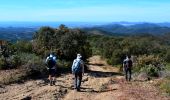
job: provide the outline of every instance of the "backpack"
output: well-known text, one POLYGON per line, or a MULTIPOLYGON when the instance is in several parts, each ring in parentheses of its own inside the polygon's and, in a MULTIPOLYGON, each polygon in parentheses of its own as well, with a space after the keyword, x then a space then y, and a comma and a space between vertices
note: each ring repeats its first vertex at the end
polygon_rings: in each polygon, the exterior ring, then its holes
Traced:
POLYGON ((50 68, 54 67, 56 63, 54 59, 52 58, 54 57, 49 57, 48 61, 47 59, 47 64, 48 68, 50 68))
POLYGON ((78 73, 82 71, 81 62, 81 60, 77 60, 77 58, 74 63, 73 69, 73 73, 78 73))
POLYGON ((132 66, 132 61, 130 60, 126 60, 125 62, 124 60, 125 68, 131 68, 132 66))

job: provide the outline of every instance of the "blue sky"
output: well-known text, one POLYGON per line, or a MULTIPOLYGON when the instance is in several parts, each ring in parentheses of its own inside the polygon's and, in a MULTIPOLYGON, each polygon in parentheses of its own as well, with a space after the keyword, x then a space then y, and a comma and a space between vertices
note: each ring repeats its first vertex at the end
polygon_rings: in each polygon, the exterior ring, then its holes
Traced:
POLYGON ((139 22, 170 22, 170 0, 0 0, 0 21, 58 21, 62 22, 63 21, 68 22, 66 21, 77 22, 116 22, 120 21, 139 22))

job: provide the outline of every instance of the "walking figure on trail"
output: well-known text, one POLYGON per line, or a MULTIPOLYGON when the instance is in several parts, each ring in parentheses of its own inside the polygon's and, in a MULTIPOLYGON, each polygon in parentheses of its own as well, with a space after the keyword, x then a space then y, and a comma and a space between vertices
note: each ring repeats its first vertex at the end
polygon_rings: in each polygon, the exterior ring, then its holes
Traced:
POLYGON ((128 57, 127 55, 125 60, 124 58, 123 65, 123 69, 124 67, 126 81, 131 81, 132 67, 133 66, 132 61, 130 56, 128 57))
POLYGON ((79 54, 77 54, 77 58, 73 61, 72 68, 72 72, 74 76, 74 88, 78 91, 80 91, 81 81, 82 81, 82 77, 84 74, 84 63, 82 59, 81 61, 82 56, 79 54))
POLYGON ((56 69, 56 56, 55 55, 51 53, 46 59, 46 62, 49 75, 48 79, 49 79, 51 87, 53 85, 55 85, 55 81, 56 69))

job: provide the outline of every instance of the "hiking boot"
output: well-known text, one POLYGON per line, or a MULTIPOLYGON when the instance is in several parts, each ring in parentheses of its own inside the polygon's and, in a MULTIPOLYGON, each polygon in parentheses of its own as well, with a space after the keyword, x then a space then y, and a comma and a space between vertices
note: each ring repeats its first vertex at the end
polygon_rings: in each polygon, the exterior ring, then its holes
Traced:
POLYGON ((55 81, 52 81, 52 84, 55 85, 55 81))
POLYGON ((80 92, 80 90, 81 89, 77 88, 77 92, 80 92))

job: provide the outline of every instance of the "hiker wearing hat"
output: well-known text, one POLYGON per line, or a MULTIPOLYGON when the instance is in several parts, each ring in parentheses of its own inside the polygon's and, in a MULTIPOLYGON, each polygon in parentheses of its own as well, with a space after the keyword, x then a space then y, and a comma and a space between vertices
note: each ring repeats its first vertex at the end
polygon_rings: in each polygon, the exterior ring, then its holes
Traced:
POLYGON ((74 60, 72 66, 72 72, 74 76, 74 88, 78 91, 80 91, 81 81, 82 81, 82 77, 84 74, 84 64, 83 60, 80 59, 82 58, 81 54, 77 54, 77 58, 75 59, 74 60))

